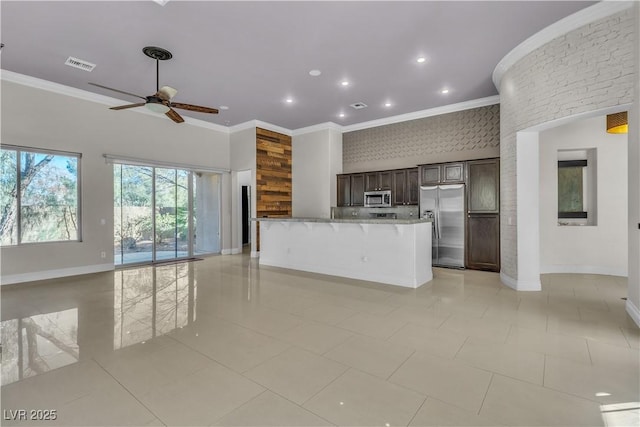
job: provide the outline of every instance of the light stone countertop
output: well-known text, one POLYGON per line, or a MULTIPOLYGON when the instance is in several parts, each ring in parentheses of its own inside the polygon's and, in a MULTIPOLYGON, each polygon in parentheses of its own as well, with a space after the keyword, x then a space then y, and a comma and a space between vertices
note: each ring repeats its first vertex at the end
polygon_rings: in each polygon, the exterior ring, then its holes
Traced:
POLYGON ((372 218, 337 219, 321 218, 306 218, 302 217, 288 218, 280 218, 275 217, 271 218, 252 218, 252 221, 275 222, 300 222, 323 223, 345 223, 368 224, 406 225, 423 223, 426 222, 431 222, 431 220, 419 218, 411 219, 372 218))

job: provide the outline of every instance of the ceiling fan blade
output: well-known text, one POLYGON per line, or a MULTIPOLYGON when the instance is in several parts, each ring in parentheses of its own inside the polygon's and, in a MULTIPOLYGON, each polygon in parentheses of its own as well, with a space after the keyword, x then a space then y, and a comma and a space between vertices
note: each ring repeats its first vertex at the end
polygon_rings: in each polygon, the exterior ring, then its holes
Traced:
POLYGON ((131 104, 113 107, 110 107, 110 109, 115 110, 119 110, 133 108, 143 106, 147 103, 137 103, 135 104, 131 104))
POLYGON ((171 107, 204 113, 218 114, 218 110, 214 108, 198 106, 190 104, 178 103, 173 103, 173 101, 170 105, 171 107))
POLYGON ((163 99, 170 100, 176 95, 178 91, 176 89, 169 86, 164 86, 159 89, 158 93, 163 99))
POLYGON ((112 88, 98 84, 89 82, 88 84, 98 87, 116 92, 123 94, 140 98, 146 100, 146 97, 145 97, 127 92, 112 88))
POLYGON ((172 120, 177 123, 181 123, 185 121, 184 120, 175 110, 171 109, 169 111, 164 114, 169 117, 172 120))

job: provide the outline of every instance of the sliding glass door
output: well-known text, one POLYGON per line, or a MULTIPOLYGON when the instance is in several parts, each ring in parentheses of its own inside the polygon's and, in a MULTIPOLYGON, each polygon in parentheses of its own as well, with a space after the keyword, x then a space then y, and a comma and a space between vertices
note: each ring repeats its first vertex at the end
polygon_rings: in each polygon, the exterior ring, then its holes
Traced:
POLYGON ((220 252, 219 236, 220 220, 220 176, 214 173, 196 173, 189 170, 120 164, 115 164, 114 169, 114 255, 115 265, 158 262, 191 257, 195 254, 207 254, 220 252))

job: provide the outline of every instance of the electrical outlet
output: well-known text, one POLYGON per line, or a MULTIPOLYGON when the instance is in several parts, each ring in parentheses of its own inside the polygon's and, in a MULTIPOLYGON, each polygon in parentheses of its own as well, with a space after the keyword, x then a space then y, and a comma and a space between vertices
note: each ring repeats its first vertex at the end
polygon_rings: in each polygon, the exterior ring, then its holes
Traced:
POLYGON ((102 259, 105 259, 106 257, 106 252, 104 251, 102 251, 101 254, 100 253, 102 259))

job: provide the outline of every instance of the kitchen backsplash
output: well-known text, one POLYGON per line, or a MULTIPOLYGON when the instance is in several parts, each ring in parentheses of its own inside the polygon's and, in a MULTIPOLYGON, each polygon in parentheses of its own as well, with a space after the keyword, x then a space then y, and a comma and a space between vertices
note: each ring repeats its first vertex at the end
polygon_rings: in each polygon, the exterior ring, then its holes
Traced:
POLYGON ((395 219, 409 219, 418 218, 419 215, 418 206, 396 206, 398 207, 380 208, 350 207, 332 207, 331 210, 332 218, 340 219, 351 218, 368 218, 384 216, 385 215, 390 218, 393 218, 395 213, 395 219))

